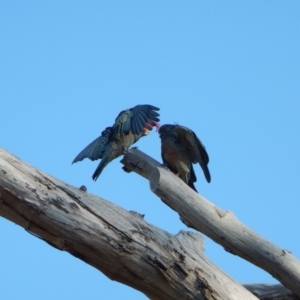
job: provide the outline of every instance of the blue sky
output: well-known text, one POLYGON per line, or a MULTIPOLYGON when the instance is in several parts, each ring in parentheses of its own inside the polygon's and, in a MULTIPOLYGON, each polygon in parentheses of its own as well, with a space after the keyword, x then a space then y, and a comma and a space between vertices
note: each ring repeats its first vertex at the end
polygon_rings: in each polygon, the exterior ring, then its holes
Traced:
MULTIPOLYGON (((193 129, 206 147, 210 158, 211 183, 207 185, 199 165, 195 167, 198 180, 196 187, 202 195, 223 209, 232 211, 242 222, 272 242, 300 257, 299 234, 300 189, 299 181, 300 75, 300 1, 0 1, 0 93, 1 97, 0 146, 30 164, 74 186, 85 184, 90 192, 111 201, 127 210, 135 210, 146 215, 144 220, 174 234, 183 229, 188 230, 180 221, 178 215, 151 193, 148 182, 137 175, 123 172, 118 159, 108 165, 95 184, 91 177, 98 164, 87 160, 71 165, 73 158, 106 127, 111 125, 120 111, 138 104, 150 104, 160 107, 161 123, 178 123, 193 129)), ((97 270, 66 253, 57 250, 29 234, 22 228, 0 217, 0 262, 1 299, 73 299, 147 299, 143 294, 107 278, 97 270)), ((276 283, 275 279, 263 271, 228 253, 205 237, 207 257, 240 283, 276 283)), ((136 145, 143 151, 160 161, 160 139, 154 131, 149 137, 141 139, 136 145)))

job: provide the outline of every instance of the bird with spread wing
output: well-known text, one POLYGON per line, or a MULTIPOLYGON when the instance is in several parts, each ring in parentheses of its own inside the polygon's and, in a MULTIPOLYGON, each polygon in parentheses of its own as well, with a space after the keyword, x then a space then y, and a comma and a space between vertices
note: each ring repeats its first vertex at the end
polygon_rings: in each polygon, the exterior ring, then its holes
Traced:
POLYGON ((92 142, 77 155, 73 161, 72 164, 76 162, 81 161, 86 158, 88 158, 93 161, 101 158, 101 160, 92 177, 96 181, 107 164, 114 159, 126 153, 129 148, 142 137, 148 135, 155 126, 159 130, 159 114, 157 111, 160 109, 151 105, 138 105, 132 108, 122 111, 117 117, 113 126, 107 128, 100 134, 102 135, 92 142))
POLYGON ((187 185, 197 192, 194 184, 197 180, 193 166, 193 164, 199 163, 204 173, 207 182, 212 181, 208 167, 209 157, 204 146, 194 132, 187 127, 176 125, 165 124, 159 128, 159 133, 161 140, 161 153, 164 164, 167 167, 174 173, 178 175, 187 185))

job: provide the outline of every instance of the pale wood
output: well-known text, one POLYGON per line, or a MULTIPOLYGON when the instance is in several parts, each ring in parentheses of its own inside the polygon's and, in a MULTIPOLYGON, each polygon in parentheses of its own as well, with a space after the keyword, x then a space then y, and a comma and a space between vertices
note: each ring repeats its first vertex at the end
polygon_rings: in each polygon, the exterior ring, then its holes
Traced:
POLYGON ((196 233, 182 232, 174 236, 146 222, 142 217, 135 213, 131 213, 107 201, 64 183, 26 164, 19 159, 0 148, 0 215, 16 223, 58 249, 66 251, 98 269, 111 279, 124 283, 142 292, 150 298, 155 300, 198 299, 248 300, 257 299, 254 295, 223 272, 206 257, 203 251, 203 238, 196 233))
POLYGON ((151 190, 165 202, 170 207, 178 213, 185 224, 203 233, 225 248, 228 252, 239 256, 265 270, 300 297, 300 263, 290 251, 278 247, 262 237, 247 227, 236 218, 232 212, 222 210, 198 194, 186 185, 183 181, 152 158, 136 149, 131 149, 124 157, 122 161, 128 171, 133 171, 150 180, 151 190))

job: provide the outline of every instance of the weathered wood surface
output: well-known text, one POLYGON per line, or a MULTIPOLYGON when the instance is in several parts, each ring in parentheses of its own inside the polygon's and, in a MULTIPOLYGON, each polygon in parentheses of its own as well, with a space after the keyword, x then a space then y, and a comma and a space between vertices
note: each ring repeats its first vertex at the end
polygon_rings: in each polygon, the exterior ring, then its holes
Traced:
POLYGON ((212 239, 234 255, 237 255, 263 269, 269 273, 297 295, 300 296, 300 263, 290 251, 282 249, 273 244, 248 228, 236 218, 232 212, 222 210, 192 190, 180 179, 153 159, 137 149, 130 149, 121 161, 125 165, 124 169, 128 172, 133 171, 150 180, 151 190, 165 202, 170 207, 178 213, 185 224, 201 232, 212 239))
POLYGON ((148 223, 144 219, 121 208, 105 200, 62 182, 26 164, 4 150, 0 149, 0 215, 23 227, 38 236, 51 245, 61 250, 66 251, 98 269, 111 279, 124 283, 142 292, 150 298, 159 300, 170 299, 220 299, 227 300, 258 299, 254 295, 223 272, 206 257, 203 251, 202 237, 195 233, 181 232, 174 236, 148 223))
POLYGON ((282 285, 280 284, 273 285, 265 284, 247 284, 243 286, 245 287, 260 299, 263 300, 298 300, 299 298, 293 293, 282 285))

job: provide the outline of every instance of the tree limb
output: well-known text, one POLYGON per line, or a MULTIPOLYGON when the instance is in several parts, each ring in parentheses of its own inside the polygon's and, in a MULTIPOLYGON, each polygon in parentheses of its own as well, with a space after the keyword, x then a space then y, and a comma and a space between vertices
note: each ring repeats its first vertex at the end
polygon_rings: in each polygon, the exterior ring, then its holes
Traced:
POLYGON ((128 172, 133 171, 150 180, 151 190, 169 206, 179 214, 181 219, 186 225, 195 229, 206 235, 225 248, 228 252, 239 256, 265 270, 300 297, 300 263, 291 252, 280 248, 265 239, 247 227, 236 218, 232 212, 222 210, 201 196, 191 189, 180 179, 153 159, 137 149, 131 149, 124 157, 121 162, 125 165, 124 169, 128 172))
POLYGON ((273 285, 263 284, 255 284, 249 285, 251 284, 247 284, 243 286, 245 287, 260 299, 263 300, 295 300, 299 299, 298 297, 289 290, 282 285, 280 284, 273 285))
POLYGON ((258 299, 247 290, 224 273, 208 260, 203 251, 202 237, 194 233, 182 232, 174 236, 148 223, 138 215, 130 213, 103 199, 91 195, 84 191, 66 184, 24 163, 17 158, 0 149, 0 215, 18 224, 58 249, 66 251, 98 269, 111 279, 124 283, 142 292, 152 299, 226 299, 230 300, 253 299, 258 299))
MULTIPOLYGON (((152 299, 246 299, 257 299, 254 295, 241 286, 215 266, 204 254, 203 238, 197 234, 183 231, 174 236, 146 222, 141 215, 128 212, 117 206, 105 200, 90 194, 85 191, 66 184, 24 163, 4 150, 0 149, 0 215, 16 223, 59 250, 66 251, 98 269, 111 279, 124 283, 142 292, 152 299)), ((246 286, 260 299, 264 299, 262 289, 257 286, 246 286)), ((292 294, 283 287, 284 297, 280 298, 267 298, 285 300, 294 298, 288 297, 292 294)))

